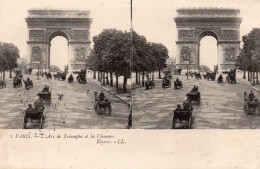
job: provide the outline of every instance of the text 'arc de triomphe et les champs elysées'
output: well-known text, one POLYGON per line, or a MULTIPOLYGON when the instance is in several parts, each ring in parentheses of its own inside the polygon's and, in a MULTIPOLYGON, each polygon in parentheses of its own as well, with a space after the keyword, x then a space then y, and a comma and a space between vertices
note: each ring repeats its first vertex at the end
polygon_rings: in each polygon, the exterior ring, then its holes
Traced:
POLYGON ((240 10, 236 9, 212 8, 184 8, 180 9, 177 9, 177 17, 173 18, 176 24, 178 35, 176 43, 177 48, 176 55, 176 67, 179 68, 184 69, 188 67, 194 69, 198 69, 200 64, 200 58, 199 54, 200 46, 200 41, 203 37, 208 36, 213 36, 217 40, 218 50, 218 67, 219 71, 224 70, 235 68, 235 62, 236 58, 239 54, 240 42, 240 25, 242 21, 242 18, 240 18, 240 10))
POLYGON ((68 56, 69 54, 68 62, 69 70, 76 70, 85 68, 85 62, 90 53, 90 27, 92 22, 92 18, 90 18, 90 11, 68 10, 28 10, 28 16, 26 20, 28 31, 28 38, 27 42, 28 50, 28 61, 30 64, 30 68, 35 69, 39 67, 48 69, 50 65, 50 43, 53 38, 57 36, 62 36, 66 38, 68 42, 68 56))

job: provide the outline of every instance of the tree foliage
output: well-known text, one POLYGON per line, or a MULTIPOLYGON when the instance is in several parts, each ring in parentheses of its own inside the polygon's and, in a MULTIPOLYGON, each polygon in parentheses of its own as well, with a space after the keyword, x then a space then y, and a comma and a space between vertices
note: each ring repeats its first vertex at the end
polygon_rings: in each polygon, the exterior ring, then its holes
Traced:
POLYGON ((0 71, 3 71, 10 70, 17 67, 17 59, 20 57, 18 48, 13 44, 11 43, 6 43, 0 42, 0 71))
POLYGON ((260 71, 260 30, 259 28, 255 28, 248 34, 243 36, 242 38, 243 44, 244 42, 242 50, 241 49, 240 54, 237 59, 236 62, 237 67, 243 70, 254 71, 260 71))

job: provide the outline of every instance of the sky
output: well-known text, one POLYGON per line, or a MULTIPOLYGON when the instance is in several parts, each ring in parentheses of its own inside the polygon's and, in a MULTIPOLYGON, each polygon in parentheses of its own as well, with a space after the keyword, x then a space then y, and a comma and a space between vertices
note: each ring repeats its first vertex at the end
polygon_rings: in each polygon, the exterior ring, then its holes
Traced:
MULTIPOLYGON (((42 1, 36 0, 0 0, 0 42, 11 42, 18 46, 21 57, 27 57, 27 46, 26 42, 28 34, 27 26, 25 20, 28 9, 63 9, 86 10, 90 10, 93 20, 90 31, 91 41, 94 35, 98 35, 104 28, 115 28, 123 31, 130 30, 130 0, 46 0, 42 1)), ((174 0, 133 0, 133 28, 137 33, 146 37, 149 42, 161 43, 167 47, 169 52, 169 57, 175 57, 176 53, 176 46, 175 42, 177 39, 176 25, 173 19, 176 15, 176 9, 186 7, 192 8, 195 7, 213 7, 236 8, 241 10, 240 15, 243 19, 240 29, 240 37, 250 32, 252 28, 259 27, 260 29, 260 17, 259 13, 260 9, 260 0, 174 0)), ((210 66, 217 64, 217 53, 216 40, 210 37, 204 37, 201 42, 201 63, 210 66)), ((51 43, 51 61, 59 63, 61 65, 67 64, 67 47, 65 38, 55 37, 51 43)))

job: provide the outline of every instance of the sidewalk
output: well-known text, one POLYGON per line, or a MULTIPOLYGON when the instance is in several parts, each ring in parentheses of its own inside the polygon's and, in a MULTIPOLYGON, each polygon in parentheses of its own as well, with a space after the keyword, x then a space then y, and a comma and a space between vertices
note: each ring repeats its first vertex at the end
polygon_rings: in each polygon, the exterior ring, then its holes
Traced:
MULTIPOLYGON (((258 85, 252 86, 250 81, 248 81, 246 77, 246 79, 243 79, 243 72, 239 72, 238 74, 237 72, 237 80, 248 86, 249 86, 254 90, 260 93, 260 85, 258 85)), ((247 77, 247 74, 246 75, 247 77)))
POLYGON ((98 86, 100 87, 115 97, 122 101, 126 104, 130 104, 130 94, 129 92, 125 93, 117 93, 115 85, 114 87, 110 87, 110 85, 101 85, 101 81, 100 83, 97 79, 88 78, 87 80, 88 82, 93 83, 98 86))

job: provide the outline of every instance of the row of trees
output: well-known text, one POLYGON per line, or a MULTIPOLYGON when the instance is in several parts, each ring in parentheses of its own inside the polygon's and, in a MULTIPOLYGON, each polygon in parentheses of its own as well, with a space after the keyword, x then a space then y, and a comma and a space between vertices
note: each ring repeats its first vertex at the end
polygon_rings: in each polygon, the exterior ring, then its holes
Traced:
POLYGON ((258 75, 259 70, 260 72, 260 30, 258 27, 257 29, 253 29, 249 34, 243 36, 242 39, 243 43, 243 47, 241 50, 236 62, 236 66, 240 69, 244 71, 243 76, 244 80, 246 77, 246 76, 245 72, 248 71, 248 79, 253 85, 258 84, 259 84, 258 75))
POLYGON ((113 74, 116 78, 116 84, 117 92, 119 89, 118 82, 118 78, 123 75, 123 91, 127 92, 126 85, 127 87, 127 79, 131 77, 131 73, 134 72, 136 73, 136 83, 139 84, 141 83, 141 74, 142 76, 142 84, 144 84, 144 76, 146 72, 148 75, 157 70, 159 71, 159 79, 160 77, 160 70, 166 67, 166 58, 168 58, 168 51, 166 47, 161 44, 147 42, 146 38, 137 34, 136 32, 132 31, 133 32, 122 31, 114 29, 105 29, 98 36, 93 37, 94 45, 93 49, 90 55, 87 60, 87 68, 94 71, 93 79, 96 79, 96 72, 98 72, 98 80, 113 87, 113 74), (108 75, 110 75, 110 79, 109 81, 108 75))
POLYGON ((12 69, 13 69, 17 67, 17 59, 20 57, 18 48, 13 44, 11 43, 6 43, 0 42, 0 72, 3 73, 3 80, 5 80, 5 73, 8 69, 10 72, 10 78, 12 77, 12 73, 11 75, 12 69))

